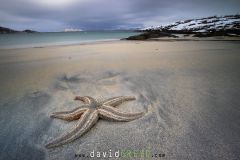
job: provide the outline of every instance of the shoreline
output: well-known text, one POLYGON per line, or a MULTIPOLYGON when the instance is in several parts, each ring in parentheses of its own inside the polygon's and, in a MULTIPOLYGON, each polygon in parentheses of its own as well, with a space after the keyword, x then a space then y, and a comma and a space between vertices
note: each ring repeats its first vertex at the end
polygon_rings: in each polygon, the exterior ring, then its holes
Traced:
POLYGON ((112 43, 116 43, 124 41, 135 42, 149 42, 153 41, 164 42, 169 42, 188 41, 233 41, 237 42, 240 41, 240 37, 217 37, 199 38, 188 38, 190 37, 182 38, 166 38, 162 37, 164 38, 153 38, 145 40, 133 40, 117 39, 99 40, 90 41, 86 41, 73 43, 61 44, 62 43, 54 44, 48 44, 40 45, 42 44, 32 46, 34 45, 27 46, 25 45, 17 47, 15 46, 3 48, 0 47, 0 50, 19 49, 36 48, 45 48, 60 47, 69 46, 88 45, 101 44, 112 43))
POLYGON ((20 49, 35 48, 44 48, 49 47, 68 46, 83 45, 97 44, 102 43, 112 42, 121 41, 118 39, 111 39, 107 40, 99 40, 87 41, 72 43, 63 44, 59 43, 55 44, 40 44, 35 46, 31 45, 27 46, 29 45, 15 46, 3 48, 0 47, 0 50, 16 49, 20 49))

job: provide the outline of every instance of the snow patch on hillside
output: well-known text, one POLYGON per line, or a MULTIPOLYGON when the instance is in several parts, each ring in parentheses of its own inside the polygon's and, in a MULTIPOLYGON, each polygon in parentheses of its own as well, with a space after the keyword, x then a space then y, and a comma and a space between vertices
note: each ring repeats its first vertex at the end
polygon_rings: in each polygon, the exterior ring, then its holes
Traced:
POLYGON ((149 29, 156 30, 170 30, 183 31, 181 30, 200 32, 206 32, 210 30, 214 30, 231 29, 235 29, 239 30, 240 28, 240 15, 230 15, 226 16, 219 16, 221 17, 214 16, 205 18, 197 19, 192 19, 183 21, 179 21, 168 25, 163 26, 149 27, 142 29, 145 30, 149 29))

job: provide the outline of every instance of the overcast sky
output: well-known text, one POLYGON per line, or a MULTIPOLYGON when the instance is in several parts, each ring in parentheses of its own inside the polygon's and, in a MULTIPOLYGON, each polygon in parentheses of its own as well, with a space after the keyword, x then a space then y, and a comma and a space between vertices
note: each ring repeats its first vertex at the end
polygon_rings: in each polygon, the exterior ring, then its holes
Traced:
POLYGON ((26 29, 31 29, 39 31, 60 31, 66 28, 77 28, 85 30, 130 28, 153 26, 171 23, 180 20, 192 18, 198 18, 207 16, 218 15, 235 14, 240 13, 240 0, 160 0, 1 0, 0 7, 0 26, 3 26, 21 30, 26 29))

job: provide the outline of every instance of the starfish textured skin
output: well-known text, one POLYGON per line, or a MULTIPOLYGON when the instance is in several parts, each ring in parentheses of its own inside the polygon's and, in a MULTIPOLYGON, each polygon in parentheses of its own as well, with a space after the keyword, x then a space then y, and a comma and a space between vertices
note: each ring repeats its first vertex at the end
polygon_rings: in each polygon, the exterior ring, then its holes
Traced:
POLYGON ((72 110, 71 111, 57 112, 52 113, 50 117, 52 118, 56 118, 68 121, 71 121, 78 120, 78 121, 72 129, 61 136, 57 138, 48 144, 47 143, 46 148, 51 148, 60 146, 67 143, 71 142, 80 137, 94 126, 97 122, 99 118, 105 119, 113 121, 119 121, 126 122, 134 120, 139 118, 143 116, 145 112, 133 113, 125 113, 120 111, 116 108, 115 107, 127 101, 135 100, 136 98, 132 96, 122 96, 111 98, 108 99, 101 102, 99 102, 93 98, 89 96, 83 96, 85 97, 77 96, 76 95, 75 100, 79 100, 83 102, 84 103, 83 105, 72 110))

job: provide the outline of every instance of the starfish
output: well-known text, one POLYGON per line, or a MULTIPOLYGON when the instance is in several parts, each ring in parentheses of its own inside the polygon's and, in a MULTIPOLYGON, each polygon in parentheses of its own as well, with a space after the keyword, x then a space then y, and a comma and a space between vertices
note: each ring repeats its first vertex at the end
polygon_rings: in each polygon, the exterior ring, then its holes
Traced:
POLYGON ((136 100, 135 99, 135 97, 131 96, 122 96, 110 98, 101 102, 100 102, 89 96, 83 96, 85 97, 77 96, 76 96, 74 100, 79 100, 83 102, 84 103, 83 105, 72 110, 71 111, 57 112, 52 113, 50 117, 52 118, 56 118, 68 121, 71 121, 78 120, 78 121, 72 129, 61 136, 57 138, 48 144, 47 143, 46 148, 51 148, 60 146, 67 143, 71 142, 80 137, 94 126, 97 122, 99 118, 105 119, 113 121, 125 121, 125 122, 134 120, 139 118, 143 116, 144 112, 134 113, 125 113, 120 111, 116 108, 115 107, 121 104, 126 101, 136 100))

